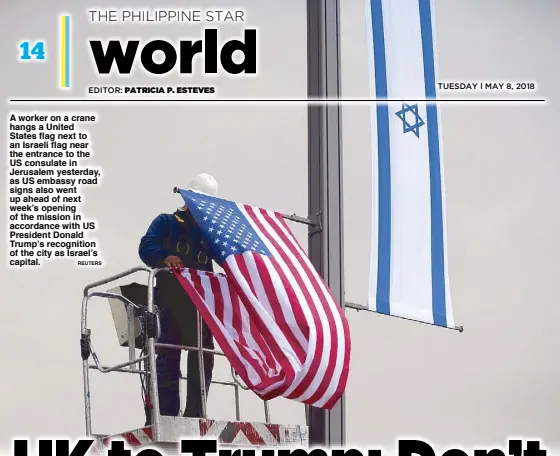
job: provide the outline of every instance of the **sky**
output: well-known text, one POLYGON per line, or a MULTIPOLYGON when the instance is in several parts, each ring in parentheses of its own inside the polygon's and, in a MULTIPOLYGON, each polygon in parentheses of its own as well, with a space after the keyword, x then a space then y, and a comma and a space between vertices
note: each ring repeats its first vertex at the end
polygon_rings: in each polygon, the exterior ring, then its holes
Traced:
MULTIPOLYGON (((434 0, 439 80, 537 81, 539 94, 550 101, 545 107, 448 105, 441 108, 450 284, 456 323, 465 327, 463 333, 348 309, 353 348, 350 376, 346 393, 347 441, 355 445, 390 445, 401 436, 417 436, 441 445, 500 445, 509 436, 541 437, 549 446, 559 445, 560 399, 557 327, 560 316, 557 289, 560 217, 555 198, 560 190, 557 130, 560 62, 557 57, 559 4, 550 0, 434 0)), ((97 238, 105 265, 102 269, 77 269, 69 261, 54 261, 37 270, 14 270, 2 262, 0 288, 4 313, 0 321, 0 446, 7 445, 14 436, 80 436, 84 431, 84 409, 79 337, 81 294, 87 284, 140 264, 137 252, 139 240, 156 214, 173 211, 182 202, 171 188, 185 185, 195 173, 208 172, 216 176, 222 197, 288 213, 307 216, 307 119, 305 106, 250 105, 175 106, 59 106, 59 111, 96 112, 100 121, 88 127, 95 148, 92 163, 103 170, 102 184, 84 191, 83 215, 98 222, 97 238)), ((0 18, 1 94, 4 101, 11 97, 60 97, 56 58, 58 14, 73 14, 73 96, 83 96, 85 86, 118 81, 98 81, 86 50, 86 37, 164 37, 198 36, 202 28, 196 25, 131 26, 90 24, 84 7, 69 1, 22 0, 4 4, 0 18), (23 39, 46 39, 54 57, 34 67, 17 62, 18 44, 23 39)), ((219 7, 244 7, 248 25, 259 27, 259 77, 246 79, 219 77, 213 81, 223 97, 306 97, 306 14, 304 1, 221 0, 219 7)), ((368 107, 344 106, 343 115, 345 268, 346 300, 365 304, 368 289, 371 156, 368 107)), ((110 434, 140 427, 144 420, 139 381, 134 375, 91 373, 93 432, 110 434)), ((367 55, 363 0, 345 0, 341 6, 342 96, 368 96, 367 55)), ((106 300, 92 300, 89 318, 93 344, 104 365, 126 361, 128 350, 119 347, 106 300)), ((225 386, 211 387, 208 416, 218 419, 234 419, 233 394, 225 386)), ((271 403, 271 420, 278 423, 304 423, 303 405, 278 398, 271 403)), ((241 395, 243 420, 263 421, 262 403, 249 391, 241 395)), ((229 365, 219 359, 215 379, 228 379, 229 365)), ((292 226, 302 245, 307 245, 305 226, 292 226)), ((238 34, 243 25, 221 25, 224 34, 238 34)), ((128 82, 150 84, 150 78, 135 73, 128 82)), ((122 4, 98 0, 96 7, 114 7, 122 4)), ((201 76, 192 76, 192 84, 207 83, 201 76)), ((135 1, 136 8, 150 5, 148 1, 135 1)), ((7 236, 5 215, 1 236, 7 236)))

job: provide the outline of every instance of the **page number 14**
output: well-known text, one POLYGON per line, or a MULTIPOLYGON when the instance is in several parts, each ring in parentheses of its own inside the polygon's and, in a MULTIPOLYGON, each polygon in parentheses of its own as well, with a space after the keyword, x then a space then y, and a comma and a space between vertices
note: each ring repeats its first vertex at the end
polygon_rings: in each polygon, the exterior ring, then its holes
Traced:
POLYGON ((20 60, 46 60, 45 42, 43 41, 31 42, 27 41, 23 41, 19 46, 21 50, 20 56, 20 60))

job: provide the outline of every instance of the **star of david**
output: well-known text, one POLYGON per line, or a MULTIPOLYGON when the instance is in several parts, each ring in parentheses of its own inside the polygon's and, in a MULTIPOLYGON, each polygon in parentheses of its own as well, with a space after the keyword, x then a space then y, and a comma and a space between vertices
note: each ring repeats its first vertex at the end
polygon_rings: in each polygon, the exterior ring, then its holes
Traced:
POLYGON ((401 110, 395 113, 403 123, 403 134, 411 131, 419 138, 420 129, 425 123, 418 113, 418 104, 410 105, 403 102, 401 110), (406 118, 406 114, 409 112, 414 116, 414 123, 409 123, 406 118))

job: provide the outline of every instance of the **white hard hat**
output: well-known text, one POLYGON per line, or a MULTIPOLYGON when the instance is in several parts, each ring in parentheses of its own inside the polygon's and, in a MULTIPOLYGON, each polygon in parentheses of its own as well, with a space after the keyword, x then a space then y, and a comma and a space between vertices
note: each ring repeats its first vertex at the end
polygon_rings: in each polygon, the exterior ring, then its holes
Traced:
POLYGON ((218 185, 215 178, 211 175, 207 173, 202 173, 195 176, 188 184, 187 189, 199 193, 201 193, 212 196, 217 196, 218 192, 218 185))

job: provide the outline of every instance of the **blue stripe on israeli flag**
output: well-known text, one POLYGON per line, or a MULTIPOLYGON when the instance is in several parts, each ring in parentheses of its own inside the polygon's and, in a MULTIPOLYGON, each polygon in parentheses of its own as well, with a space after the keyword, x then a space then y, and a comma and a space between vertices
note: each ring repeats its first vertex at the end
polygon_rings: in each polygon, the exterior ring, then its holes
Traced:
POLYGON ((436 98, 435 69, 431 0, 366 0, 367 7, 371 92, 372 97, 404 100, 400 102, 390 102, 372 107, 373 188, 372 237, 369 297, 368 308, 379 313, 412 319, 441 326, 455 327, 449 294, 445 232, 443 173, 441 159, 441 146, 437 105, 412 100, 436 98))

